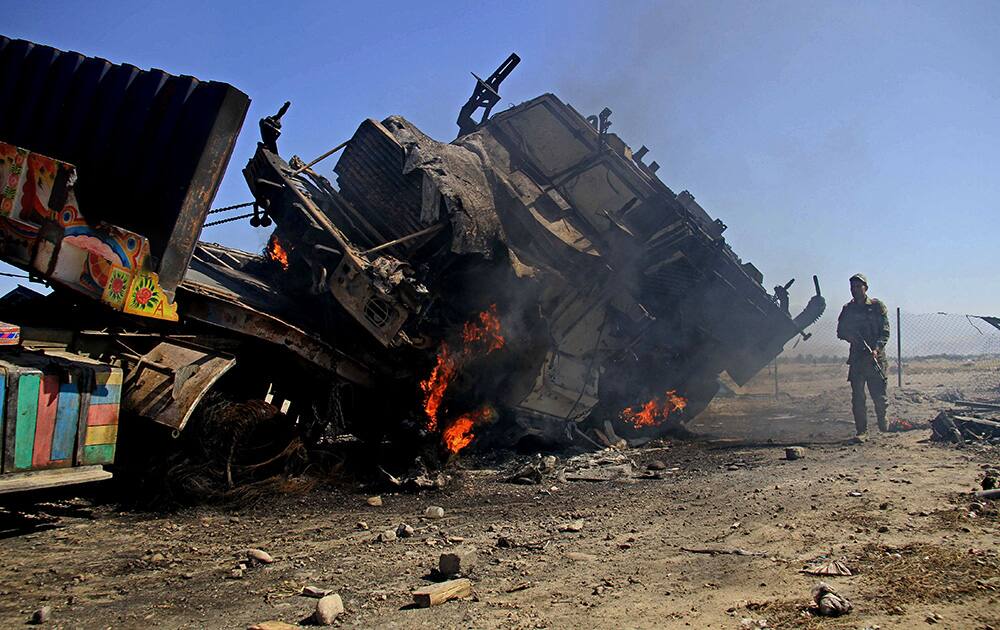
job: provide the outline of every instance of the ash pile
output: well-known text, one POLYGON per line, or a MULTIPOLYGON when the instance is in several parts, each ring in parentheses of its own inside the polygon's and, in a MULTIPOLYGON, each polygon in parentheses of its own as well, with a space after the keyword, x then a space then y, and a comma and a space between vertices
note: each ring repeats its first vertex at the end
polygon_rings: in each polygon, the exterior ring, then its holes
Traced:
POLYGON ((761 271, 735 254, 723 236, 727 225, 709 215, 688 191, 676 193, 658 177, 659 164, 646 161, 647 147, 633 148, 611 131, 611 110, 587 117, 549 93, 491 115, 502 82, 520 61, 512 54, 489 78, 479 80, 458 118, 459 136, 449 143, 433 140, 401 116, 363 121, 352 138, 313 162, 280 156, 278 142, 286 107, 260 121, 261 141, 243 172, 254 198, 257 225, 276 225, 264 256, 251 259, 215 245, 201 244, 188 279, 224 283, 244 301, 307 333, 311 347, 292 347, 311 367, 309 378, 271 388, 312 419, 316 435, 353 434, 396 444, 433 443, 444 459, 474 443, 477 447, 580 443, 581 435, 619 436, 630 441, 676 431, 705 408, 719 389, 719 375, 724 372, 743 385, 821 315, 825 307, 818 283, 803 312, 789 313, 789 281, 766 291, 761 271), (338 152, 334 182, 319 173, 318 161, 338 152))

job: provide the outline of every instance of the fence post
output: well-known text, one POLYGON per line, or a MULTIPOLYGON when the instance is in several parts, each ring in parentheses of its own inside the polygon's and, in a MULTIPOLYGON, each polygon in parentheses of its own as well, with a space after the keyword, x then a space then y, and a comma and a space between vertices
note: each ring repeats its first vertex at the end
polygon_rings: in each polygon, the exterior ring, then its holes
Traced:
POLYGON ((901 322, 900 307, 897 307, 897 324, 896 328, 897 332, 897 365, 898 387, 902 389, 902 368, 901 345, 901 322))

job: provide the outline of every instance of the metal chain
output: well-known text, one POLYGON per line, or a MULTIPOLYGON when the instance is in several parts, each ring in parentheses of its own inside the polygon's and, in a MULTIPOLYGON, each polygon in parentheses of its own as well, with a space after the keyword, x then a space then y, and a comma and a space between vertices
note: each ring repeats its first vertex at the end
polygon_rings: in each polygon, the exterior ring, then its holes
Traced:
POLYGON ((214 214, 226 211, 231 210, 252 206, 255 202, 252 201, 211 210, 206 214, 214 214))
POLYGON ((211 222, 205 223, 202 227, 208 227, 235 221, 254 216, 254 213, 249 213, 247 214, 239 215, 232 217, 211 222))

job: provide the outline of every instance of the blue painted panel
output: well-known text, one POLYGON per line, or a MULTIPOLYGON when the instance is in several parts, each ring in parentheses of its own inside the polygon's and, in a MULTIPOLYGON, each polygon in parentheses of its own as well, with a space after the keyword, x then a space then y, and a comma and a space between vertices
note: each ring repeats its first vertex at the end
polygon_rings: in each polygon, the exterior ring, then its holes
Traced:
POLYGON ((77 432, 80 408, 80 399, 78 383, 63 383, 60 387, 51 457, 52 461, 69 460, 73 455, 77 432))
POLYGON ((98 385, 91 394, 91 404, 118 404, 121 397, 121 384, 113 384, 111 385, 98 385))

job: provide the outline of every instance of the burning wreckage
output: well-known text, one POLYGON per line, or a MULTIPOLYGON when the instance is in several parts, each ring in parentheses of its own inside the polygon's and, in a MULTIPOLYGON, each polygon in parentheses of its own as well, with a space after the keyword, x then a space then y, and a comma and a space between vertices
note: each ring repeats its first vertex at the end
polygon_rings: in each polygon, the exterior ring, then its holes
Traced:
MULTIPOLYGON (((491 116, 501 83, 520 61, 513 54, 487 80, 480 79, 458 117, 459 137, 450 143, 434 141, 402 117, 363 121, 351 139, 310 163, 282 157, 278 144, 285 107, 260 121, 261 140, 243 172, 253 198, 251 214, 204 223, 250 100, 231 86, 134 68, 0 37, 0 77, 13 89, 0 98, 0 173, 5 180, 0 256, 55 288, 48 297, 17 290, 0 301, 0 317, 23 327, 23 348, 2 356, 9 382, 27 366, 66 383, 79 371, 77 394, 92 404, 117 380, 121 415, 152 420, 204 449, 222 444, 228 483, 253 464, 233 458, 237 443, 280 425, 298 446, 310 447, 343 432, 403 446, 432 441, 455 453, 472 443, 511 445, 525 438, 564 443, 590 427, 632 437, 679 429, 711 402, 723 371, 744 384, 822 314, 825 304, 818 287, 801 314, 790 316, 787 284, 767 293, 760 271, 739 259, 723 238, 725 224, 711 218, 688 191, 676 194, 657 177, 657 166, 610 131, 609 109, 588 118, 548 93, 491 116), (197 240, 202 227, 242 218, 273 231, 262 255, 197 240), (333 183, 314 169, 319 161, 339 152, 333 183)), ((82 412, 71 424, 78 453, 58 459, 35 428, 33 458, 22 456, 3 473, 111 462, 115 449, 104 460, 83 457, 97 425, 82 412)), ((25 448, 28 426, 8 422, 3 452, 25 448)))

